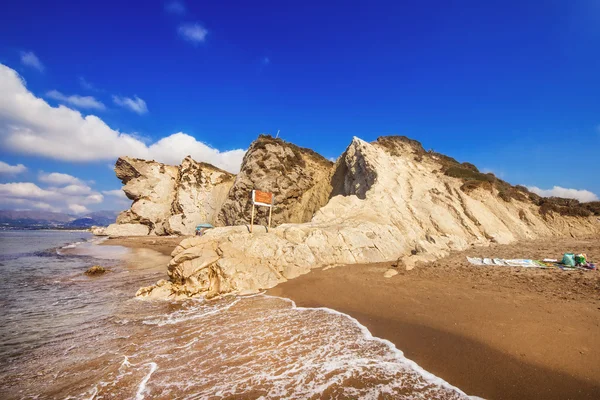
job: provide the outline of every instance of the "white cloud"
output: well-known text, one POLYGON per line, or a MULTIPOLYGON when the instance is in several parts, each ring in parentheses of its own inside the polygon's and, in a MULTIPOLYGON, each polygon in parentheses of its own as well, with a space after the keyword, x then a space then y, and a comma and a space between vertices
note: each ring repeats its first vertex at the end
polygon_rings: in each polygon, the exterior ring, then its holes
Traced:
POLYGON ((121 199, 127 199, 127 197, 122 189, 113 189, 115 190, 110 190, 102 191, 102 193, 103 195, 115 197, 121 199))
POLYGON ((80 112, 64 106, 52 107, 42 99, 35 96, 26 88, 25 83, 15 71, 8 67, 0 64, 0 145, 4 150, 47 157, 64 161, 113 161, 120 156, 129 156, 147 159, 151 159, 170 164, 179 164, 185 156, 190 155, 196 160, 209 163, 231 172, 238 172, 245 150, 240 149, 222 152, 209 146, 182 132, 172 134, 150 145, 146 144, 136 136, 111 129, 104 121, 93 115, 83 116, 80 112))
POLYGON ((23 164, 11 165, 2 161, 0 161, 0 174, 13 175, 15 175, 26 171, 27 169, 23 164))
POLYGON ((168 13, 177 14, 182 15, 180 14, 185 14, 186 10, 185 4, 181 1, 173 0, 175 1, 170 1, 165 3, 165 9, 168 13))
POLYGON ((70 211, 78 213, 80 211, 75 211, 72 206, 76 205, 78 210, 85 212, 82 207, 86 205, 101 204, 104 200, 104 196, 98 192, 94 191, 88 186, 84 184, 73 184, 62 187, 54 187, 42 188, 31 182, 12 182, 10 183, 0 184, 0 206, 18 206, 21 208, 28 208, 51 209, 55 211, 70 211))
POLYGON ((193 137, 184 133, 180 132, 164 138, 148 147, 148 151, 154 159, 169 164, 179 164, 187 155, 191 155, 194 160, 206 162, 231 172, 238 172, 244 155, 246 150, 234 150, 223 152, 210 147, 202 142, 198 141, 193 137))
POLYGON ((4 208, 8 208, 22 210, 39 209, 49 211, 59 212, 62 211, 58 208, 54 207, 47 203, 40 201, 36 201, 25 199, 4 198, 0 198, 0 205, 4 208))
POLYGON ((86 195, 92 195, 92 188, 84 184, 72 184, 64 187, 55 188, 56 191, 63 194, 71 196, 86 195))
POLYGON ((208 30, 198 23, 186 23, 180 25, 178 29, 178 33, 183 39, 196 44, 204 42, 208 33, 208 30))
POLYGON ((29 182, 16 182, 14 183, 8 183, 0 184, 0 196, 11 198, 41 199, 45 199, 56 198, 57 193, 43 189, 39 187, 33 183, 29 182))
POLYGON ((114 103, 124 108, 126 108, 141 115, 147 113, 148 109, 145 101, 137 96, 134 96, 134 98, 123 97, 117 96, 113 96, 114 103))
POLYGON ((59 185, 78 184, 82 182, 79 179, 71 175, 67 174, 59 173, 55 172, 51 173, 45 173, 41 171, 37 179, 41 182, 50 184, 55 185, 59 185))
POLYGON ((95 87, 92 83, 88 81, 82 76, 81 75, 78 79, 79 83, 82 88, 86 90, 98 92, 101 91, 101 90, 95 87))
POLYGON ((52 90, 46 93, 46 97, 51 98, 57 100, 62 103, 66 103, 74 106, 78 108, 85 108, 101 110, 105 110, 105 105, 101 102, 96 99, 92 96, 69 95, 65 95, 57 90, 52 90))
POLYGON ((68 207, 70 211, 71 211, 76 214, 80 214, 89 213, 89 211, 85 206, 77 204, 70 204, 68 207))
POLYGON ((21 62, 25 65, 36 69, 43 73, 44 70, 44 66, 39 59, 34 53, 30 51, 28 52, 22 51, 21 54, 21 62))
POLYGON ((534 186, 527 186, 528 190, 543 197, 558 197, 575 199, 581 202, 586 202, 595 201, 599 200, 598 196, 592 192, 587 190, 583 190, 564 188, 559 186, 555 186, 551 189, 544 190, 534 186))

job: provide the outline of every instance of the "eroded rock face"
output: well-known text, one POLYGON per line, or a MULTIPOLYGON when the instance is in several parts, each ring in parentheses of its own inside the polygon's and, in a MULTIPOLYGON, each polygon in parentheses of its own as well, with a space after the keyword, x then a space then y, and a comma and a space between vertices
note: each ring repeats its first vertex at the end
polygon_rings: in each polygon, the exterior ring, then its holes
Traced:
POLYGON ((111 224, 104 230, 103 235, 111 237, 136 236, 147 236, 150 232, 150 228, 146 225, 138 223, 127 223, 125 224, 111 224))
POLYGON ((186 157, 179 168, 179 178, 176 185, 175 198, 172 204, 171 211, 172 215, 165 222, 165 229, 168 234, 183 235, 194 235, 195 227, 200 223, 216 224, 216 217, 228 195, 230 189, 233 184, 235 176, 206 163, 195 162, 191 157, 186 157))
POLYGON ((116 161, 115 172, 124 185, 123 190, 129 199, 134 200, 131 209, 121 212, 116 222, 107 228, 106 233, 111 236, 129 236, 130 232, 136 235, 171 235, 192 235, 198 223, 215 223, 216 216, 233 182, 234 175, 208 164, 196 162, 189 157, 185 158, 180 166, 171 166, 156 162, 126 157, 121 157, 116 161))
MULTIPOLYGON (((138 297, 159 298, 176 298, 202 295, 211 297, 226 293, 247 293, 268 288, 318 267, 347 264, 395 261, 410 270, 417 261, 428 261, 447 255, 450 250, 463 250, 472 245, 486 246, 493 242, 508 243, 521 239, 566 235, 579 236, 600 233, 600 224, 596 218, 579 218, 552 214, 550 218, 541 216, 538 206, 527 199, 507 201, 501 199, 493 186, 474 188, 468 194, 461 190, 463 180, 440 173, 442 162, 437 156, 423 156, 424 150, 412 142, 401 138, 368 143, 355 138, 336 164, 330 182, 333 197, 315 213, 310 222, 284 224, 267 231, 256 226, 252 235, 245 226, 225 227, 209 230, 204 236, 184 239, 174 251, 168 270, 170 280, 138 290, 138 297)), ((231 201, 224 217, 236 219, 238 202, 231 201)), ((248 174, 238 187, 250 189, 253 174, 248 174)), ((249 171, 258 159, 245 164, 249 171)), ((241 194, 232 198, 242 198, 241 194)))
MULTIPOLYGON (((253 189, 275 193, 275 204, 272 214, 272 224, 309 222, 317 210, 326 204, 331 193, 331 176, 333 172, 333 163, 311 150, 302 148, 279 139, 261 135, 250 147, 245 156, 239 173, 218 216, 219 225, 241 225, 250 223, 251 205, 251 193, 253 189)), ((266 224, 268 208, 257 208, 255 223, 266 224)))

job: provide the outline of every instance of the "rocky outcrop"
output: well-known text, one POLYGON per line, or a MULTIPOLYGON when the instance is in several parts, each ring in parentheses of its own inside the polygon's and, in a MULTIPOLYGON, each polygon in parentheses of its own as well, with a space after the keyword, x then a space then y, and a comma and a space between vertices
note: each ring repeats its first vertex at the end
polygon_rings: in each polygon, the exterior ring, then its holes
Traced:
MULTIPOLYGON (((249 148, 244 158, 240 171, 218 216, 219 225, 238 225, 250 223, 251 193, 254 189, 274 193, 274 205, 272 213, 272 225, 284 223, 298 223, 310 221, 316 211, 326 204, 332 191, 331 184, 331 176, 333 172, 333 163, 315 152, 269 136, 261 135, 249 148)), ((266 224, 268 208, 257 208, 257 219, 266 224)))
MULTIPOLYGON (((210 230, 203 236, 184 239, 174 251, 168 269, 169 279, 139 290, 137 296, 153 298, 202 296, 211 297, 226 293, 247 293, 268 288, 318 267, 346 264, 395 261, 409 270, 418 261, 434 260, 453 250, 462 250, 472 245, 486 246, 493 242, 507 243, 522 239, 564 235, 579 236, 600 233, 600 224, 596 217, 575 217, 549 210, 540 213, 541 207, 520 190, 479 172, 469 164, 462 164, 438 154, 425 152, 419 143, 401 137, 393 137, 367 143, 356 137, 336 163, 329 181, 331 199, 306 223, 286 223, 268 231, 256 228, 251 235, 245 226, 224 227, 210 230), (474 180, 482 183, 466 185, 474 180)), ((235 199, 242 199, 242 194, 232 197, 230 192, 228 209, 221 212, 226 222, 239 221, 241 212, 235 199)), ((259 161, 245 161, 248 170, 259 161)), ((249 189, 250 182, 257 184, 248 172, 250 181, 243 187, 249 189)))
POLYGON ((138 223, 126 223, 122 224, 112 224, 107 227, 104 231, 102 236, 116 237, 131 236, 147 236, 150 232, 150 228, 146 225, 138 223))
POLYGON ((183 235, 194 235, 195 227, 200 223, 216 224, 217 216, 227 196, 234 181, 235 176, 206 163, 197 162, 187 156, 179 168, 179 177, 175 189, 175 198, 171 207, 171 215, 164 223, 165 230, 168 234, 183 235))
POLYGON ((92 234, 96 236, 106 236, 106 228, 108 227, 98 226, 93 226, 89 229, 92 234))
POLYGON ((121 157, 116 161, 115 172, 124 185, 123 190, 127 197, 133 201, 131 208, 121 213, 117 218, 117 222, 106 229, 105 234, 112 236, 167 235, 192 235, 197 224, 202 222, 215 223, 216 216, 233 182, 234 175, 208 164, 196 162, 189 157, 185 158, 180 166, 171 166, 156 162, 127 157, 121 157))

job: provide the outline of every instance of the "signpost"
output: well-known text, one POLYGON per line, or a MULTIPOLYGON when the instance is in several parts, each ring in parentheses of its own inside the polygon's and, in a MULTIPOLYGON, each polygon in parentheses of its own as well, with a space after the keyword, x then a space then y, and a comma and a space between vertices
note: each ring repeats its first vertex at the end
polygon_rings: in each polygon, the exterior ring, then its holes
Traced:
POLYGON ((254 189, 252 192, 252 208, 251 217, 250 232, 252 233, 254 221, 255 206, 265 206, 269 207, 269 212, 268 227, 271 228, 271 222, 272 210, 274 202, 274 198, 273 193, 259 191, 254 189))

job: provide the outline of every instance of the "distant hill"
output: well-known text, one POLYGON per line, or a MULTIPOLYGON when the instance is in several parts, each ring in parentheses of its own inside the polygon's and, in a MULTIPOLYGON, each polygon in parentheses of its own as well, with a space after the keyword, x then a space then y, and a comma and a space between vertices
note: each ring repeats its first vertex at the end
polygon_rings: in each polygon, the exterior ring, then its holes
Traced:
POLYGON ((106 210, 93 212, 82 216, 76 216, 64 213, 51 212, 47 211, 30 211, 8 210, 0 210, 0 229, 22 228, 23 229, 47 229, 51 228, 58 229, 86 229, 92 226, 106 226, 115 222, 119 211, 106 210))

